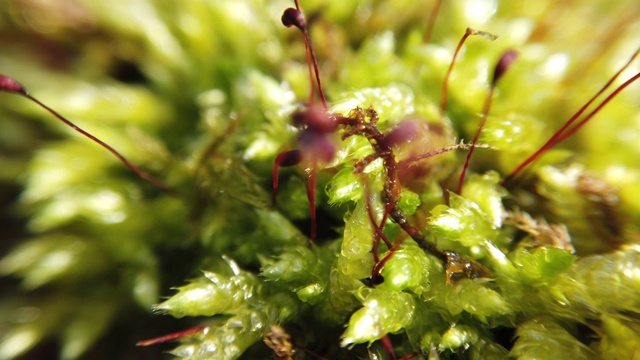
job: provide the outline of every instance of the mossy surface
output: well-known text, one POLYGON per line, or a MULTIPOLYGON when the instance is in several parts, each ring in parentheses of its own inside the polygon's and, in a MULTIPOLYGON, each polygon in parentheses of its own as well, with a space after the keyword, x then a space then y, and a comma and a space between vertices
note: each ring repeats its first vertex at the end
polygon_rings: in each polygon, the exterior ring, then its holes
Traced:
MULTIPOLYGON (((297 359, 334 358, 391 358, 382 343, 390 340, 396 356, 450 359, 545 358, 630 359, 640 351, 640 117, 640 83, 632 84, 569 140, 555 147, 504 188, 500 182, 597 92, 639 47, 640 10, 634 1, 526 2, 489 0, 443 1, 429 42, 423 40, 433 1, 302 1, 331 111, 346 116, 352 109, 373 107, 379 115, 379 129, 386 132, 409 118, 424 124, 424 136, 397 151, 398 160, 473 138, 496 61, 506 49, 515 49, 520 57, 499 82, 480 142, 490 149, 476 148, 462 195, 453 193, 467 153, 461 149, 426 159, 399 175, 404 185, 398 205, 430 242, 476 260, 491 271, 491 277, 447 283, 443 263, 426 253, 389 219, 383 233, 392 241, 405 241, 380 271, 384 282, 372 286, 374 233, 365 200, 370 190, 374 215, 382 218, 381 192, 386 170, 382 161, 373 161, 358 175, 353 167, 374 150, 365 137, 335 138, 337 156, 319 171, 317 188, 318 240, 310 241, 304 167, 281 168, 277 207, 271 201, 272 165, 279 152, 299 147, 290 115, 308 101, 309 79, 302 35, 281 25, 280 14, 294 3, 284 0, 95 1, 66 0, 45 2, 11 1, 0 8, 0 72, 19 80, 30 93, 120 151, 134 163, 163 180, 174 192, 168 195, 137 178, 113 156, 22 98, 0 93, 0 275, 0 360, 29 354, 42 358, 171 358, 165 352, 187 359, 273 358, 274 352, 261 341, 278 324, 290 335, 297 359), (467 41, 452 72, 446 114, 438 112, 442 83, 456 45, 468 26, 501 36, 493 42, 475 35, 467 41), (204 325, 207 329, 176 338, 177 343, 135 348, 135 342, 204 325)), ((637 59, 616 84, 638 73, 637 59)))

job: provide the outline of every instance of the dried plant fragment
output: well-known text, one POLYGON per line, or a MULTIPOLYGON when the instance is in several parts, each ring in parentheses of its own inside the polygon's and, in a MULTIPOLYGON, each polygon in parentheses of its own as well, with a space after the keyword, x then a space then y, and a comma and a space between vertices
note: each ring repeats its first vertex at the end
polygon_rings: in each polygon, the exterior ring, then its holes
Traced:
MULTIPOLYGON (((378 120, 378 113, 372 108, 366 109, 356 108, 346 117, 342 117, 337 119, 344 131, 342 135, 343 140, 356 135, 365 136, 375 152, 362 160, 354 166, 357 172, 362 172, 367 164, 377 159, 382 159, 385 170, 385 180, 382 192, 382 199, 385 205, 382 219, 379 224, 372 220, 377 239, 382 239, 385 243, 389 242, 381 233, 388 216, 396 223, 426 252, 442 261, 446 268, 447 284, 454 284, 462 278, 490 277, 490 271, 474 260, 451 251, 441 251, 421 233, 419 229, 412 225, 408 220, 404 212, 399 208, 398 204, 402 187, 398 174, 400 164, 396 159, 392 146, 403 137, 393 130, 390 135, 381 133, 377 126, 378 120)), ((372 271, 372 280, 374 284, 381 282, 380 271, 400 247, 405 238, 403 237, 394 242, 386 255, 376 262, 372 271)), ((464 148, 462 144, 428 153, 432 156, 457 148, 464 148)), ((379 245, 379 241, 375 240, 375 246, 379 245)), ((367 197, 367 202, 371 198, 367 197)))
POLYGON ((294 355, 296 352, 293 344, 291 341, 291 337, 284 328, 278 325, 274 324, 270 326, 270 330, 265 335, 263 340, 266 345, 274 351, 274 357, 279 360, 292 360, 294 355))
POLYGON ((620 200, 617 190, 601 179, 587 173, 583 173, 578 177, 576 190, 591 204, 585 209, 587 221, 594 229, 598 235, 609 242, 613 247, 617 249, 624 243, 623 236, 623 232, 624 220, 619 210, 620 200))
POLYGON ((531 236, 530 240, 525 240, 522 245, 533 247, 538 247, 550 245, 562 249, 575 252, 571 239, 566 226, 558 224, 550 224, 545 220, 541 218, 535 219, 525 212, 520 210, 507 212, 507 216, 503 224, 513 226, 531 236))

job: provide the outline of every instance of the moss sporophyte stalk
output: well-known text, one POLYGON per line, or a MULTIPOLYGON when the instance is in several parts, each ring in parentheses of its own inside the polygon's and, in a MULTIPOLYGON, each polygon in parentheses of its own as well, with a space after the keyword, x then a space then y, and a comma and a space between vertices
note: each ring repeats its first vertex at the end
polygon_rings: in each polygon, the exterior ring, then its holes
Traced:
POLYGON ((69 0, 56 2, 15 1, 0 9, 0 90, 10 93, 0 96, 0 167, 3 239, 1 243, 0 359, 28 357, 73 359, 158 358, 173 356, 188 359, 532 359, 630 359, 640 352, 640 154, 639 9, 632 1, 514 2, 491 0, 370 1, 330 0, 110 1, 69 0))

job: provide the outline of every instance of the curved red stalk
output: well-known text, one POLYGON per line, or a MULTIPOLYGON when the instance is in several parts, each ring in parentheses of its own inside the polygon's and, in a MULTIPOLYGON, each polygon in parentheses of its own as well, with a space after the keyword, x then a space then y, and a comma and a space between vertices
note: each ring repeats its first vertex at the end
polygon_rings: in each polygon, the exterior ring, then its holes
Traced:
POLYGON ((171 189, 160 180, 140 169, 127 160, 124 156, 112 147, 103 141, 79 127, 75 124, 48 106, 29 94, 22 85, 13 79, 4 75, 0 75, 0 90, 19 95, 24 97, 35 103, 71 128, 98 144, 110 152, 115 156, 128 168, 139 177, 159 189, 166 192, 171 192, 171 189))
POLYGON ((553 146, 565 140, 579 130, 583 126, 595 115, 614 98, 622 91, 627 87, 640 78, 640 73, 638 73, 626 81, 616 89, 600 103, 597 107, 578 123, 573 127, 562 134, 562 136, 555 141, 552 145, 553 146))
MULTIPOLYGON (((284 12, 281 18, 283 24, 287 27, 295 26, 302 32, 305 44, 305 49, 309 74, 310 88, 310 98, 308 111, 313 108, 315 96, 315 86, 318 87, 318 91, 325 116, 328 108, 321 81, 315 52, 311 42, 305 18, 301 10, 298 0, 294 0, 295 8, 287 8, 284 12), (315 85, 314 84, 313 75, 315 72, 315 85)), ((317 232, 315 202, 315 190, 317 178, 318 162, 313 159, 308 170, 306 189, 310 207, 311 229, 310 239, 314 240, 317 232)), ((332 124, 327 125, 326 121, 314 122, 304 122, 304 116, 299 120, 306 128, 301 135, 307 135, 307 141, 325 144, 329 143, 323 138, 326 134, 336 131, 332 124)), ((280 166, 285 166, 286 157, 286 153, 280 153, 276 159, 273 169, 273 191, 272 200, 275 205, 278 185, 278 170, 280 166)), ((299 150, 294 150, 299 152, 299 157, 295 164, 301 161, 303 156, 299 150)), ((315 156, 315 154, 308 154, 306 148, 304 156, 307 159, 308 155, 315 156)), ((326 151, 321 155, 326 155, 323 160, 330 156, 326 151)), ((316 117, 319 114, 311 114, 316 117)))
MULTIPOLYGON (((360 168, 362 169, 369 163, 377 158, 382 158, 386 172, 386 178, 382 193, 382 198, 386 205, 385 212, 424 250, 440 259, 446 264, 447 255, 423 237, 417 228, 413 227, 406 219, 404 214, 397 205, 401 187, 397 171, 398 163, 395 158, 391 146, 385 140, 385 136, 377 129, 378 114, 371 108, 364 110, 359 108, 352 111, 349 117, 343 118, 341 122, 345 131, 342 136, 343 140, 354 135, 366 136, 375 152, 356 163, 356 172, 360 168)), ((374 277, 391 257, 404 240, 400 240, 393 243, 393 247, 389 249, 389 253, 373 269, 374 277)), ((374 222, 374 227, 378 226, 374 222)))
POLYGON ((311 227, 311 231, 310 236, 311 240, 315 240, 317 231, 317 225, 315 203, 315 190, 317 179, 317 169, 315 163, 309 171, 307 182, 307 196, 309 201, 310 211, 311 227))
MULTIPOLYGON (((388 249, 392 249, 392 244, 385 234, 383 232, 389 213, 393 207, 393 202, 387 202, 385 205, 385 209, 381 220, 379 224, 376 220, 373 211, 373 206, 371 202, 371 190, 368 182, 363 179, 363 183, 365 200, 365 205, 369 219, 374 231, 374 238, 372 248, 373 259, 375 264, 373 269, 371 278, 373 283, 378 283, 380 269, 381 271, 382 266, 378 266, 380 260, 379 255, 379 250, 380 240, 383 240, 388 249)), ((356 163, 354 171, 357 173, 362 173, 367 165, 382 156, 378 153, 374 153, 367 156, 356 163)))
MULTIPOLYGON (((371 224, 373 228, 375 233, 374 242, 372 247, 373 257, 376 264, 379 260, 379 245, 381 238, 390 250, 391 246, 392 247, 391 243, 383 232, 385 221, 386 223, 386 214, 383 215, 382 222, 378 225, 373 212, 373 207, 371 203, 371 193, 369 184, 367 182, 363 182, 364 186, 365 198, 365 205, 368 215, 371 224)), ((372 276, 373 280, 376 278, 372 276)))
MULTIPOLYGON (((403 211, 399 208, 398 203, 402 187, 398 175, 398 168, 401 164, 396 159, 392 148, 398 139, 381 133, 377 126, 378 114, 371 108, 366 109, 356 108, 346 117, 339 117, 338 122, 343 131, 342 137, 343 141, 352 136, 357 135, 364 136, 369 142, 375 153, 366 156, 354 165, 354 172, 361 173, 368 164, 379 158, 383 161, 385 172, 385 180, 381 196, 385 206, 385 212, 382 223, 378 226, 373 215, 369 214, 370 220, 378 237, 388 216, 427 253, 436 257, 446 266, 447 284, 453 284, 461 278, 468 278, 487 277, 490 273, 488 269, 473 260, 451 251, 441 251, 421 234, 419 229, 409 223, 403 211)), ((394 242, 385 256, 374 265, 371 279, 373 284, 379 283, 382 279, 380 275, 381 270, 397 251, 406 238, 402 237, 394 242)), ((451 149, 430 152, 434 155, 451 150, 451 149)), ((416 161, 427 156, 417 156, 408 161, 416 161)), ((374 239, 374 246, 378 245, 378 239, 374 239)), ((365 205, 371 208, 371 203, 365 205)), ((367 193, 367 200, 371 201, 367 193)), ((464 147, 461 143, 458 147, 464 147)))
POLYGON ((301 162, 301 154, 300 150, 291 150, 289 151, 284 151, 278 154, 274 162, 274 165, 272 171, 273 183, 272 202, 275 206, 276 203, 279 179, 279 168, 282 166, 292 166, 297 164, 301 162))
MULTIPOLYGON (((549 150, 557 144, 573 134, 578 128, 582 126, 601 109, 604 104, 608 103, 611 99, 611 95, 604 101, 590 114, 571 130, 567 130, 601 94, 605 92, 620 75, 623 71, 627 69, 631 64, 640 54, 640 47, 631 57, 627 63, 612 76, 610 80, 584 105, 557 131, 550 137, 546 143, 519 165, 516 168, 513 172, 502 181, 501 185, 506 186, 525 168, 533 162, 541 157, 545 152, 549 150)), ((618 88, 613 94, 617 95, 623 89, 628 85, 623 84, 622 89, 618 88)), ((633 77, 631 82, 635 81, 633 77)))
POLYGON ((479 35, 488 39, 492 41, 498 38, 497 36, 484 31, 475 30, 470 28, 467 28, 464 34, 458 43, 456 48, 451 62, 449 66, 443 82, 440 103, 440 112, 441 116, 444 116, 446 110, 448 94, 448 88, 450 76, 451 74, 458 55, 463 45, 466 41, 469 36, 474 35, 479 35))
POLYGON ((471 143, 471 146, 467 154, 463 168, 463 169, 460 175, 457 193, 462 194, 464 179, 466 175, 466 172, 469 166, 470 160, 473 153, 480 134, 486 122, 486 119, 491 107, 493 95, 496 87, 492 84, 489 93, 486 98, 481 115, 481 120, 471 143))
POLYGON ((396 253, 400 246, 404 242, 404 238, 400 240, 396 240, 393 245, 389 249, 388 253, 380 260, 376 262, 372 270, 372 283, 375 284, 379 283, 380 275, 382 270, 386 264, 393 256, 396 253))
POLYGON ((472 156, 481 132, 486 122, 486 119, 490 110, 495 89, 498 82, 505 74, 517 57, 517 53, 513 50, 507 50, 501 57, 495 67, 490 87, 490 90, 486 98, 481 115, 481 120, 473 139, 460 176, 457 193, 462 194, 464 179, 472 156))
POLYGON ((177 332, 165 335, 151 339, 145 340, 140 341, 136 343, 136 346, 148 346, 156 344, 163 343, 179 339, 186 336, 199 332, 203 332, 210 327, 203 324, 203 326, 198 326, 177 332))
POLYGON ((389 360, 395 360, 397 359, 394 352, 393 345, 390 338, 388 334, 385 334, 384 336, 380 338, 380 341, 385 350, 389 356, 389 360))
MULTIPOLYGON (((463 259, 454 265, 469 268, 466 272, 455 270, 456 279, 452 279, 451 275, 447 271, 447 284, 453 283, 459 278, 470 274, 469 278, 488 275, 488 270, 471 259, 464 258, 451 251, 441 251, 421 234, 419 230, 409 223, 401 209, 397 206, 402 186, 398 177, 398 167, 403 165, 458 148, 464 148, 464 143, 415 157, 403 163, 397 162, 392 149, 395 137, 382 134, 377 127, 378 115, 372 108, 366 109, 356 108, 346 117, 331 115, 332 126, 325 126, 327 121, 315 121, 315 114, 310 118, 294 116, 294 120, 305 127, 300 140, 309 147, 320 138, 341 128, 343 140, 354 135, 365 136, 373 147, 374 153, 365 157, 355 164, 355 172, 361 172, 372 160, 382 159, 386 173, 382 196, 385 206, 381 222, 377 223, 373 212, 368 184, 365 182, 365 207, 375 233, 372 247, 373 257, 376 263, 372 271, 373 284, 380 279, 381 270, 397 251, 406 238, 401 238, 392 243, 386 237, 382 231, 387 218, 391 217, 424 251, 436 257, 447 266, 452 258, 463 259), (380 238, 385 242, 389 250, 383 259, 379 259, 379 246, 380 238)), ((288 27, 295 26, 303 32, 307 54, 308 66, 310 75, 312 62, 320 97, 326 113, 327 107, 326 100, 323 93, 316 58, 302 13, 297 0, 295 0, 296 8, 286 9, 282 17, 283 24, 288 27)), ((307 195, 310 205, 310 214, 312 225, 311 238, 315 240, 316 232, 315 191, 318 161, 311 161, 307 170, 307 195)), ((504 55, 495 71, 492 87, 506 69, 503 63, 511 63, 503 60, 508 57, 504 55)), ((274 166, 274 194, 277 189, 277 168, 284 163, 284 155, 280 153, 274 166)), ((495 36, 485 32, 468 29, 465 38, 477 34, 494 40, 495 36)), ((313 89, 309 108, 313 106, 313 89)), ((474 143, 468 148, 473 149, 477 141, 477 134, 474 143)), ((310 80, 312 89, 315 84, 310 80)), ((446 105, 446 94, 443 101, 446 105)))
MULTIPOLYGON (((307 34, 306 30, 301 30, 303 34, 305 45, 305 50, 307 61, 309 77, 310 85, 310 98, 309 103, 312 104, 315 97, 315 86, 312 84, 314 83, 312 66, 311 63, 311 55, 309 50, 310 46, 308 41, 307 34)), ((298 0, 295 0, 296 11, 297 10, 302 14, 299 4, 298 0)), ((305 28, 306 29, 306 25, 305 28)))
POLYGON ((314 102, 315 96, 315 88, 313 75, 313 71, 311 63, 311 55, 309 51, 309 45, 310 47, 306 33, 306 31, 303 31, 304 37, 305 46, 305 50, 307 61, 309 77, 310 84, 311 84, 310 88, 309 103, 311 106, 314 102))
MULTIPOLYGON (((315 52, 311 44, 311 39, 306 28, 303 32, 305 40, 305 44, 308 50, 308 55, 309 53, 313 64, 313 68, 315 73, 316 81, 321 102, 325 110, 329 108, 328 107, 322 86, 321 81, 319 74, 319 70, 316 58, 315 52)), ((310 104, 313 104, 313 85, 312 87, 310 104)))
POLYGON ((429 18, 425 31, 423 38, 423 42, 425 43, 429 43, 431 39, 431 35, 432 35, 436 20, 442 3, 442 0, 435 0, 435 2, 430 15, 429 18))
POLYGON ((311 87, 310 92, 310 100, 309 102, 312 106, 315 96, 315 88, 313 79, 312 66, 315 73, 316 82, 321 102, 325 110, 329 108, 328 107, 322 86, 315 52, 313 47, 304 16, 300 7, 298 0, 294 0, 296 9, 287 9, 283 15, 282 21, 286 27, 295 26, 303 33, 305 44, 305 48, 308 66, 311 87))

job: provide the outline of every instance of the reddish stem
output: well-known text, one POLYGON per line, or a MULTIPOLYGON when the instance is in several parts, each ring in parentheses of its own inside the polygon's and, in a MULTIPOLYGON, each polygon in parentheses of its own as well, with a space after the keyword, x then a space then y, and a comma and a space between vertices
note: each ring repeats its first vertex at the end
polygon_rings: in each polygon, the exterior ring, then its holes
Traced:
POLYGON ((275 206, 276 203, 279 180, 279 168, 283 166, 292 166, 297 164, 301 162, 302 158, 301 152, 298 150, 292 150, 288 151, 284 151, 278 154, 274 162, 274 165, 272 171, 273 183, 272 202, 275 206))
POLYGON ((497 36, 484 31, 475 30, 468 27, 460 40, 455 50, 454 55, 448 69, 443 82, 440 103, 440 112, 441 116, 444 116, 446 110, 448 94, 448 88, 450 76, 459 53, 463 45, 466 41, 469 36, 474 35, 479 35, 484 37, 492 41, 496 39, 497 36))
MULTIPOLYGON (((321 82, 317 60, 305 20, 300 7, 298 0, 294 0, 298 17, 290 17, 286 19, 287 23, 283 17, 283 23, 288 27, 294 25, 303 33, 304 41, 309 73, 310 83, 311 87, 310 92, 310 99, 309 103, 313 105, 315 97, 315 88, 313 78, 312 67, 315 74, 316 82, 321 102, 325 110, 329 108, 328 107, 321 82)), ((285 10, 285 16, 290 15, 285 10)))
MULTIPOLYGON (((375 233, 374 240, 372 248, 374 263, 378 263, 379 259, 379 245, 381 238, 388 248, 391 249, 392 245, 387 236, 383 233, 384 225, 386 221, 386 212, 383 216, 382 222, 378 225, 373 212, 373 207, 371 203, 371 193, 369 184, 366 182, 364 182, 365 198, 365 205, 369 218, 371 224, 373 228, 375 233)), ((375 280, 377 274, 374 273, 372 277, 375 280)))
MULTIPOLYGON (((573 134, 578 129, 571 131, 568 135, 565 133, 569 128, 600 95, 605 92, 620 75, 623 71, 627 69, 640 53, 640 47, 631 57, 627 63, 593 96, 589 100, 586 104, 581 107, 562 127, 551 136, 546 143, 519 165, 516 168, 512 173, 503 180, 502 186, 506 186, 524 169, 533 162, 541 157, 546 152, 557 144, 573 134)), ((607 98, 596 110, 586 117, 589 119, 605 104, 611 99, 607 98)), ((624 88, 614 91, 614 95, 618 93, 627 86, 623 84, 624 88)), ((583 120, 576 127, 580 127, 587 121, 583 120)))
POLYGON ((627 87, 640 78, 640 73, 638 73, 626 81, 621 85, 617 88, 608 96, 591 112, 586 116, 578 123, 573 127, 565 132, 562 136, 555 141, 552 146, 554 146, 561 142, 565 140, 576 132, 583 126, 605 106, 622 91, 627 87))
POLYGON ((433 31, 438 14, 442 3, 442 0, 436 0, 432 9, 423 38, 423 41, 425 44, 430 42, 433 31))
POLYGON ((475 148, 481 132, 486 122, 486 119, 490 110, 495 89, 498 82, 506 73, 513 63, 514 63, 518 56, 517 52, 513 50, 507 50, 501 56, 494 69, 493 77, 491 83, 489 92, 485 101, 481 115, 481 121, 472 141, 470 149, 467 155, 463 169, 460 176, 458 187, 458 194, 462 194, 464 180, 469 164, 470 160, 475 148))
MULTIPOLYGON (((380 235, 381 233, 380 229, 377 227, 377 223, 374 216, 372 208, 371 199, 370 189, 368 183, 364 182, 365 192, 365 205, 369 218, 371 224, 374 229, 375 235, 373 240, 372 251, 373 259, 374 263, 378 263, 379 259, 379 244, 381 237, 380 235)), ((371 278, 375 280, 375 275, 371 278)))
POLYGON ((79 127, 64 117, 54 110, 27 93, 25 96, 39 105, 60 120, 75 130, 98 144, 110 152, 119 159, 122 163, 139 177, 161 190, 169 193, 171 189, 165 185, 162 181, 156 178, 144 171, 140 169, 129 161, 120 153, 112 147, 103 141, 79 127))
POLYGON ((485 101, 481 115, 481 119, 480 124, 477 129, 473 139, 468 153, 460 176, 459 181, 457 192, 458 194, 462 194, 464 180, 467 170, 469 166, 470 160, 473 153, 480 134, 486 122, 486 119, 490 109, 495 88, 494 84, 492 84, 488 95, 485 100, 485 101))
POLYGON ((171 192, 171 189, 160 180, 156 178, 135 166, 120 153, 112 147, 103 141, 79 127, 75 124, 48 106, 29 94, 22 85, 13 79, 4 75, 0 75, 0 90, 5 91, 22 96, 33 102, 76 131, 98 144, 110 152, 115 156, 128 168, 139 177, 161 190, 167 192, 171 192))
POLYGON ((471 34, 471 29, 467 28, 465 33, 460 40, 454 52, 453 58, 449 66, 443 82, 442 89, 440 105, 440 113, 442 117, 445 113, 447 105, 448 91, 449 80, 455 63, 460 50, 466 40, 471 34))
POLYGON ((309 201, 310 211, 311 227, 311 231, 310 236, 311 240, 315 240, 317 231, 317 225, 315 203, 315 190, 317 179, 317 165, 314 164, 309 171, 307 183, 307 196, 309 201))
MULTIPOLYGON (((320 78, 318 65, 314 49, 311 43, 311 39, 307 30, 306 27, 303 31, 305 40, 305 44, 308 50, 308 55, 309 53, 313 64, 313 68, 315 75, 319 94, 321 102, 325 110, 329 108, 328 107, 326 100, 321 82, 321 78, 320 78)), ((311 93, 312 97, 310 100, 310 104, 313 104, 313 84, 311 93)))
POLYGON ((380 337, 380 341, 385 350, 389 356, 389 359, 393 360, 397 359, 395 355, 392 343, 390 338, 388 334, 385 334, 381 339, 380 337))
MULTIPOLYGON (((385 136, 377 129, 378 114, 371 108, 364 110, 359 108, 352 111, 349 117, 341 118, 340 123, 345 131, 342 136, 343 140, 354 135, 360 135, 366 137, 374 149, 374 153, 356 164, 356 168, 365 166, 370 161, 378 157, 382 159, 386 172, 385 182, 382 193, 382 199, 386 205, 385 213, 393 219, 422 249, 438 258, 446 264, 447 254, 437 249, 435 245, 426 240, 420 233, 418 229, 412 226, 406 219, 404 214, 397 205, 401 190, 401 186, 398 176, 398 165, 390 145, 385 140, 385 136)), ((375 277, 401 244, 404 240, 400 240, 393 243, 386 257, 376 264, 373 273, 375 277)))
POLYGON ((210 327, 202 324, 202 326, 198 326, 177 332, 165 335, 151 339, 145 340, 140 341, 136 343, 136 346, 148 346, 167 342, 179 339, 186 336, 199 332, 203 332, 210 327))

